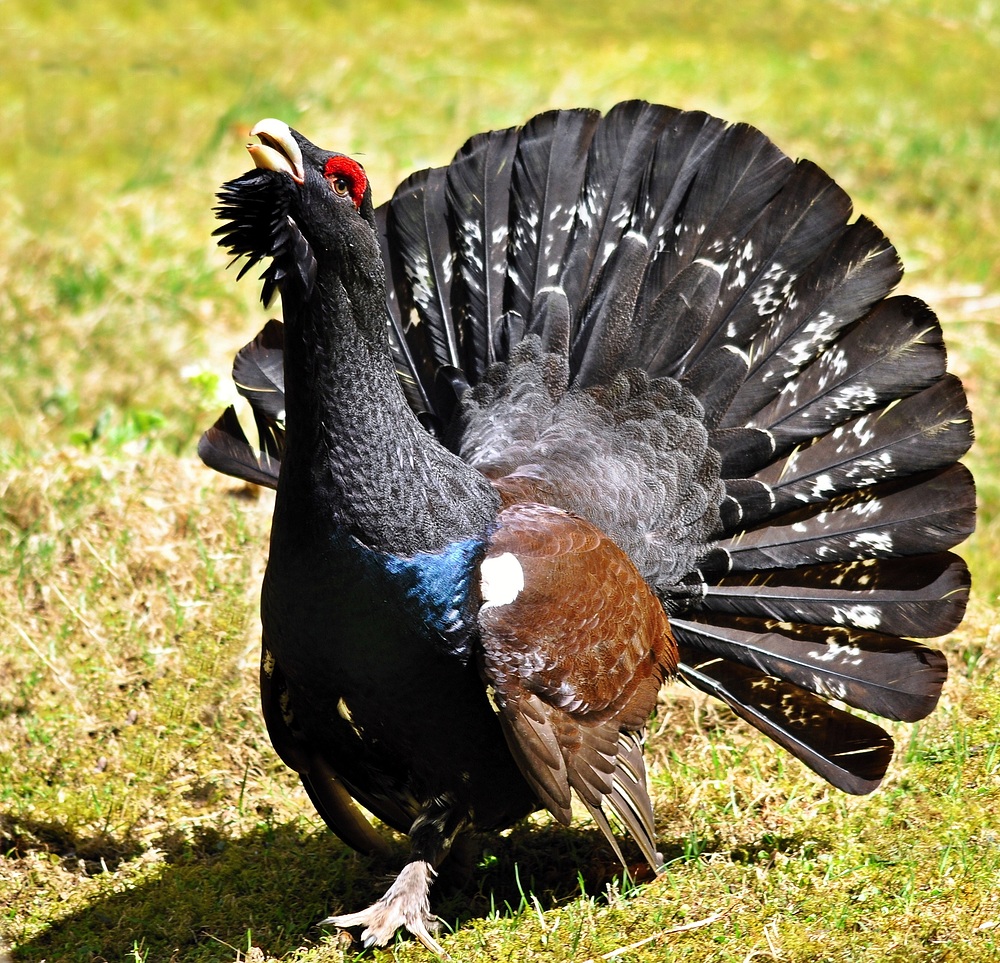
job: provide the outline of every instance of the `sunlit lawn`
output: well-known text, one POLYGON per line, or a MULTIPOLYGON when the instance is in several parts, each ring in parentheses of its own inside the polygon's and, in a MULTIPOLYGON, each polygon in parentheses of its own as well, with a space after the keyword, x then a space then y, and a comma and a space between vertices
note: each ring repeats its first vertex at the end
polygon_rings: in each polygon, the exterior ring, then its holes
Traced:
MULTIPOLYGON (((268 745, 257 706, 256 594, 266 550, 268 499, 204 471, 193 456, 197 436, 224 404, 231 355, 267 317, 210 239, 215 187, 248 166, 242 144, 256 119, 278 115, 328 147, 362 155, 381 201, 411 169, 446 161, 467 136, 557 106, 600 106, 637 96, 756 124, 789 153, 819 161, 897 244, 908 270, 902 289, 930 300, 945 324, 951 367, 968 384, 979 440, 970 458, 981 492, 981 529, 964 550, 977 578, 968 623, 944 643, 953 669, 940 711, 917 727, 897 726, 898 757, 883 788, 865 800, 838 795, 718 708, 670 688, 649 746, 661 845, 671 862, 664 878, 634 890, 624 884, 598 835, 584 822, 568 833, 539 820, 490 843, 472 884, 440 895, 436 908, 457 932, 445 942, 457 960, 975 960, 1000 958, 1000 727, 998 597, 997 352, 1000 311, 1000 14, 988 3, 705 2, 441 3, 46 3, 0 1, 0 120, 4 128, 0 183, 0 929, 21 960, 341 960, 345 945, 314 922, 375 897, 397 864, 358 858, 330 837, 268 745)), ((424 959, 422 949, 405 942, 376 958, 424 959)))

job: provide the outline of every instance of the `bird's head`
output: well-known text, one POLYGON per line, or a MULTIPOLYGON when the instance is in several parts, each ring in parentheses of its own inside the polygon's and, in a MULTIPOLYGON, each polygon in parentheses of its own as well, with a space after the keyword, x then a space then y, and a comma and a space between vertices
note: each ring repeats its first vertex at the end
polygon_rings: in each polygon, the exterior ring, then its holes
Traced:
POLYGON ((262 301, 268 304, 277 288, 286 294, 288 285, 297 284, 299 296, 309 297, 320 260, 345 266, 371 260, 380 263, 370 186, 362 165, 344 154, 322 150, 280 120, 263 119, 250 130, 260 142, 247 145, 256 169, 222 185, 216 215, 224 224, 214 232, 233 255, 247 258, 239 277, 261 260, 272 258, 263 275, 262 301))

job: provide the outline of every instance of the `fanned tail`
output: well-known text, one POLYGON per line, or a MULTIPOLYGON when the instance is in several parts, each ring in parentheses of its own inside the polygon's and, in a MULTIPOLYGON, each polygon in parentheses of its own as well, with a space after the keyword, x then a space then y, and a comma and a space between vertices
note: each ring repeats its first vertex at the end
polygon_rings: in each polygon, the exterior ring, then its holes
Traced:
MULTIPOLYGON (((976 512, 970 473, 956 464, 972 442, 971 420, 960 383, 947 373, 940 327, 929 307, 910 297, 887 297, 902 275, 897 254, 882 232, 864 217, 854 220, 848 196, 815 164, 791 161, 757 130, 699 114, 634 102, 620 105, 599 120, 592 112, 550 112, 523 127, 476 139, 476 154, 488 158, 492 136, 507 158, 513 146, 509 228, 495 227, 496 246, 481 263, 509 265, 504 300, 487 311, 477 300, 476 326, 494 333, 494 356, 477 346, 477 361, 463 370, 471 386, 483 377, 483 361, 516 358, 519 341, 537 335, 546 349, 565 353, 571 391, 611 384, 627 368, 638 368, 652 379, 675 378, 700 406, 725 489, 714 530, 682 592, 644 567, 668 604, 682 649, 681 677, 720 698, 832 782, 851 792, 871 791, 889 763, 891 742, 879 728, 823 701, 829 699, 894 719, 916 720, 933 708, 945 675, 944 658, 905 636, 932 637, 951 631, 962 618, 969 587, 967 568, 950 550, 972 532, 976 512)), ((441 215, 461 237, 484 221, 452 197, 441 215)), ((682 502, 660 502, 643 521, 653 539, 682 502)), ((463 182, 475 183, 488 173, 484 162, 473 172, 468 151, 460 157, 463 182)), ((476 423, 478 452, 490 451, 488 430, 476 423)), ((672 436, 665 418, 663 441, 684 451, 684 437, 672 436)))

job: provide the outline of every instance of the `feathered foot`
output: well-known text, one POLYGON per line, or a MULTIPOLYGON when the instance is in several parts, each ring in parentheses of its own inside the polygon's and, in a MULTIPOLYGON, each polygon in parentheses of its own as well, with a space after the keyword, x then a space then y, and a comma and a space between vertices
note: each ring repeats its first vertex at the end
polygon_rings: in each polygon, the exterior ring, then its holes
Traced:
POLYGON ((436 873, 430 862, 415 860, 406 865, 383 896, 371 906, 357 913, 329 917, 321 921, 321 925, 331 925, 346 929, 365 927, 360 938, 366 948, 387 945, 399 928, 404 928, 432 953, 445 960, 451 959, 431 934, 439 928, 438 920, 430 913, 429 890, 436 873))

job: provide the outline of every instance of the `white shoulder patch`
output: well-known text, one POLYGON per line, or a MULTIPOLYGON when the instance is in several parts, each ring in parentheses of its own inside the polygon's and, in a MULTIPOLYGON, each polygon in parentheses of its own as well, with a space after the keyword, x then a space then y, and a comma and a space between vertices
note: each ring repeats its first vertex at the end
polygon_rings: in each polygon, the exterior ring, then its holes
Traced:
POLYGON ((515 600, 524 587, 524 572, 518 560, 511 552, 506 552, 498 556, 485 559, 480 566, 481 582, 481 592, 483 600, 482 609, 509 604, 515 600))

